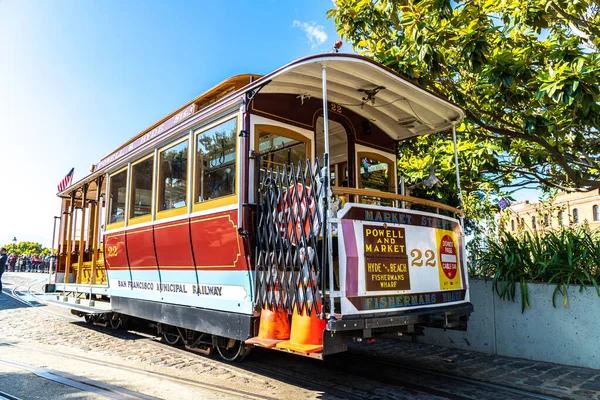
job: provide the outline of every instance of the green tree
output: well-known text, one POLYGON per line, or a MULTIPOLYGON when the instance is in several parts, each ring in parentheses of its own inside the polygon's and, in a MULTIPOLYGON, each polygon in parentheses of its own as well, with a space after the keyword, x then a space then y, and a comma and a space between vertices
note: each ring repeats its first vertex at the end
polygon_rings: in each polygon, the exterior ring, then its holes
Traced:
MULTIPOLYGON (((353 44, 356 50, 386 65, 430 90, 452 100, 466 109, 467 119, 459 128, 460 167, 467 193, 477 191, 479 199, 501 186, 516 187, 535 184, 569 190, 600 187, 599 91, 600 69, 598 50, 600 43, 600 16, 597 2, 589 0, 478 0, 462 1, 438 0, 335 0, 336 7, 327 13, 335 21, 338 33, 353 44)), ((450 145, 448 136, 432 135, 426 138, 415 138, 402 145, 400 168, 415 184, 428 173, 427 164, 434 161, 437 173, 451 181, 450 145)))
POLYGON ((18 255, 33 255, 44 256, 50 255, 50 250, 39 243, 35 242, 19 242, 16 246, 11 243, 4 246, 9 254, 15 253, 18 255))

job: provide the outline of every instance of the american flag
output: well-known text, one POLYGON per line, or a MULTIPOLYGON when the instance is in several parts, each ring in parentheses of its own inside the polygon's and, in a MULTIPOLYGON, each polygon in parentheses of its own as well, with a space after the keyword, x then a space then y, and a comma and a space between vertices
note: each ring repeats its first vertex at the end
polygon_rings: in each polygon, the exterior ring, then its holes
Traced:
POLYGON ((69 186, 71 185, 73 177, 74 169, 73 167, 69 172, 61 181, 58 185, 58 192, 61 192, 69 186))

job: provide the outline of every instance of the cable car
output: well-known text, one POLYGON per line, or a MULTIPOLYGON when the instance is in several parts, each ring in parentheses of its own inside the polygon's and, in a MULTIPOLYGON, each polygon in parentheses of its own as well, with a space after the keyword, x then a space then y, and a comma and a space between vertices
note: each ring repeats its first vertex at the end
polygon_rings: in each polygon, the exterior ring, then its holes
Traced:
POLYGON ((208 354, 215 350, 226 360, 241 360, 253 346, 318 358, 347 350, 348 338, 370 338, 386 332, 418 335, 426 325, 465 330, 470 311, 461 209, 407 195, 397 167, 397 144, 404 139, 444 131, 451 132, 464 117, 464 110, 369 59, 355 55, 332 53, 301 58, 267 75, 237 75, 221 83, 144 130, 95 164, 90 174, 59 193, 62 209, 57 248, 57 266, 46 289, 50 300, 93 322, 120 328, 131 318, 153 321, 165 341, 208 354))

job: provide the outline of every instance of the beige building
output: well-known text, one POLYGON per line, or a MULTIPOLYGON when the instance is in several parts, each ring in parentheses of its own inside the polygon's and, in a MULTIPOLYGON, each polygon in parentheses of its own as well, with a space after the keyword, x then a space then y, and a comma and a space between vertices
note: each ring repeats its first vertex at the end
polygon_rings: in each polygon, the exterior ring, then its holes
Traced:
POLYGON ((587 224, 593 229, 600 227, 600 195, 599 190, 591 190, 593 191, 571 193, 561 192, 551 201, 547 202, 531 203, 528 201, 514 203, 503 211, 503 220, 504 228, 511 232, 515 232, 524 227, 534 231, 550 229, 555 229, 561 226, 570 225, 587 224))

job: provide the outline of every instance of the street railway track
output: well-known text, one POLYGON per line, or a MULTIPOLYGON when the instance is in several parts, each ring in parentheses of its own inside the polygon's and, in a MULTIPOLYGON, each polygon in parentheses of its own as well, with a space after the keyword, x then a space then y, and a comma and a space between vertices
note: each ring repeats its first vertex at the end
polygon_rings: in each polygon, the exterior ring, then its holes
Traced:
POLYGON ((40 283, 44 282, 47 278, 45 277, 36 281, 35 281, 28 286, 26 290, 26 296, 36 298, 37 304, 23 298, 24 296, 20 294, 18 288, 27 286, 27 284, 18 284, 16 285, 8 291, 3 291, 3 293, 25 305, 30 307, 39 309, 39 310, 52 315, 58 316, 64 319, 71 320, 78 320, 79 322, 80 318, 69 315, 61 314, 54 312, 50 310, 43 304, 43 300, 39 297, 38 293, 34 293, 34 291, 32 291, 32 287, 40 283))
POLYGON ((0 364, 2 364, 27 371, 41 378, 77 389, 81 391, 96 394, 108 398, 116 400, 161 400, 153 396, 149 396, 138 392, 82 377, 55 370, 44 368, 40 368, 18 362, 5 360, 0 360, 0 364))
MULTIPOLYGON (((252 357, 232 369, 222 366, 220 362, 217 367, 227 369, 233 373, 240 374, 240 369, 249 372, 278 379, 299 386, 325 392, 338 398, 359 399, 372 397, 395 398, 393 394, 372 396, 363 389, 351 386, 346 379, 337 383, 333 380, 322 379, 323 374, 314 374, 315 365, 325 370, 332 366, 337 370, 360 379, 367 379, 392 387, 401 387, 408 390, 442 399, 460 400, 481 398, 486 393, 497 399, 520 399, 559 400, 573 398, 563 393, 549 393, 545 390, 527 390, 507 385, 503 385, 428 369, 425 369, 348 353, 328 358, 324 362, 294 357, 292 361, 287 354, 268 352, 262 352, 260 361, 252 357), (452 388, 452 384, 440 385, 440 380, 459 382, 471 388, 477 388, 478 396, 469 395, 459 388, 452 388), (433 385, 424 384, 419 376, 433 376, 438 378, 433 385), (381 372, 391 369, 403 373, 390 375, 381 372), (298 371, 298 366, 307 363, 312 365, 298 371), (275 366, 268 362, 268 358, 276 358, 275 366), (287 368, 282 368, 281 363, 287 363, 293 361, 287 368), (318 376, 306 376, 311 373, 318 376)), ((154 335, 138 331, 106 332, 120 336, 135 335, 144 337, 148 342, 165 349, 166 345, 154 335)), ((29 306, 38 308, 40 306, 19 298, 17 288, 24 285, 19 285, 12 289, 11 297, 29 306)), ((173 346, 168 346, 170 350, 181 354, 198 356, 197 353, 173 346)), ((122 366, 90 359, 86 361, 101 365, 123 368, 122 366)), ((181 379, 158 373, 153 373, 165 379, 181 379)), ((29 286, 27 290, 28 295, 35 296, 30 290, 38 281, 29 286)), ((68 317, 48 310, 39 309, 64 318, 68 317)), ((71 358, 83 358, 62 353, 56 353, 71 358)), ((186 383, 208 385, 192 381, 186 383)), ((249 394, 243 392, 236 394, 244 396, 249 394)))
MULTIPOLYGON (((551 394, 540 391, 530 391, 478 380, 400 364, 377 360, 373 358, 349 354, 338 355, 323 362, 318 360, 292 358, 288 355, 263 351, 260 357, 249 357, 240 365, 244 370, 283 380, 304 387, 325 391, 330 395, 342 398, 355 399, 362 399, 370 397, 369 393, 360 388, 354 387, 348 381, 336 383, 319 378, 313 370, 315 366, 323 370, 333 365, 337 371, 342 371, 357 378, 363 379, 367 377, 371 380, 390 386, 401 387, 439 398, 455 400, 480 399, 487 393, 495 398, 519 399, 559 400, 572 398, 561 393, 555 393, 551 394), (418 383, 415 374, 419 374, 423 376, 434 376, 452 382, 458 381, 477 389, 478 395, 474 397, 459 393, 462 391, 456 389, 440 387, 440 380, 435 380, 436 388, 418 383), (391 368, 403 372, 404 379, 397 377, 384 376, 382 372, 391 368), (293 367, 301 363, 309 366, 303 371, 293 371, 293 367), (282 368, 281 362, 292 361, 294 365, 282 368), (264 361, 270 357, 275 358, 274 362, 264 361), (505 393, 506 397, 498 396, 499 392, 505 393), (305 376, 312 373, 312 376, 305 376)), ((166 346, 155 336, 137 331, 128 332, 145 337, 157 346, 166 346)), ((172 350, 188 356, 195 353, 186 349, 169 346, 172 350)), ((378 399, 386 395, 377 395, 378 399)))
POLYGON ((0 392, 0 400, 23 400, 19 398, 8 393, 1 391, 0 392))
MULTIPOLYGON (((110 362, 97 360, 93 358, 75 355, 57 351, 43 349, 14 343, 4 342, 0 342, 0 346, 10 346, 36 352, 48 354, 74 360, 93 364, 113 369, 141 374, 159 379, 212 391, 217 392, 231 396, 248 399, 263 400, 270 400, 275 398, 255 394, 235 389, 227 388, 223 386, 201 382, 185 378, 174 377, 169 375, 140 368, 122 365, 110 362)), ((144 395, 143 399, 156 399, 158 398, 144 395)), ((54 372, 55 375, 65 374, 58 372, 54 372)))

